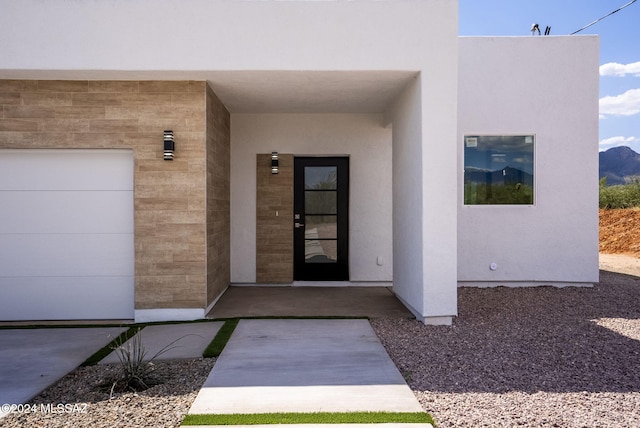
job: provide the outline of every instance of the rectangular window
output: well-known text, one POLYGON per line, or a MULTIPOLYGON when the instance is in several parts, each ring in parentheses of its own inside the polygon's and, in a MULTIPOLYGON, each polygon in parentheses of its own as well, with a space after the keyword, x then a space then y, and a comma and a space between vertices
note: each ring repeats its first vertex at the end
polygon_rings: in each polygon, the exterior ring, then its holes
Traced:
POLYGON ((508 136, 484 136, 470 135, 464 137, 464 205, 532 205, 534 201, 534 135, 508 136))

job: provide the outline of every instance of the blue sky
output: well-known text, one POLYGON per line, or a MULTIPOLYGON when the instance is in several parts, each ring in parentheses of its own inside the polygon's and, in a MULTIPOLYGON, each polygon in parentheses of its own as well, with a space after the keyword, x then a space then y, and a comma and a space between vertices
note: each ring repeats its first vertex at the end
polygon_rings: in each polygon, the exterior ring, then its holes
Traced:
MULTIPOLYGON (((577 34, 599 34, 600 40, 600 150, 622 145, 628 146, 640 153, 640 0, 577 34)), ((538 23, 543 34, 546 26, 551 26, 551 35, 567 35, 630 2, 632 0, 459 0, 459 34, 465 36, 483 36, 487 35, 524 36, 530 35, 531 23, 538 23)))

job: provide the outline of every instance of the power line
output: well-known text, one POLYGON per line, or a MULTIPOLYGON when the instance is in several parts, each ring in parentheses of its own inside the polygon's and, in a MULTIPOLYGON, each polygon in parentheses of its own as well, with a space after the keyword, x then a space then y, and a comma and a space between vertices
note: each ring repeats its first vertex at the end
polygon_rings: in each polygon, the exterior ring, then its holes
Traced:
POLYGON ((573 35, 593 25, 610 16, 629 6, 637 1, 638 0, 632 0, 632 1, 626 4, 606 15, 594 21, 574 32, 569 35, 573 35))

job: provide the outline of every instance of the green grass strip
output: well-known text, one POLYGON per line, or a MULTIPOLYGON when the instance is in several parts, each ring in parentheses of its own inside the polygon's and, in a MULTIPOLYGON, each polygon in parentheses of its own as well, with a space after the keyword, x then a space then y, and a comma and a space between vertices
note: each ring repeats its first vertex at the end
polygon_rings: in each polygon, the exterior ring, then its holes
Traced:
POLYGON ((100 349, 84 361, 81 366, 90 366, 96 364, 112 352, 115 348, 124 343, 132 337, 141 330, 145 326, 134 326, 129 328, 122 333, 102 348, 100 349))
POLYGON ((274 413, 252 414, 187 414, 182 422, 182 426, 211 425, 249 425, 272 424, 313 424, 384 423, 428 423, 434 425, 433 419, 428 413, 418 412, 361 412, 339 413, 319 412, 321 413, 274 413))
POLYGON ((203 357, 206 358, 218 357, 226 345, 232 334, 239 322, 239 319, 227 319, 224 323, 212 341, 203 352, 203 357))

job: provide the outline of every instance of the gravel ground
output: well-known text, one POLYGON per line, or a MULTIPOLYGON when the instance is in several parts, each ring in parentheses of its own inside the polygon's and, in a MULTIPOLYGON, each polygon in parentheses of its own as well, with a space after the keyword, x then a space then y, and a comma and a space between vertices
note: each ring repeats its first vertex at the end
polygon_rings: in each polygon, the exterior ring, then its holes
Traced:
MULTIPOLYGON (((465 288, 459 290, 459 316, 452 327, 426 326, 414 320, 399 318, 373 319, 372 323, 382 342, 425 409, 435 417, 438 428, 457 427, 640 427, 640 277, 601 272, 601 283, 592 288, 499 288, 487 289, 465 288)), ((116 393, 110 398, 110 391, 98 387, 117 369, 115 365, 79 368, 30 402, 38 405, 52 403, 86 403, 85 413, 50 413, 39 411, 28 414, 12 414, 0 420, 1 427, 178 427, 215 362, 213 358, 156 363, 156 374, 165 382, 141 393, 116 393)))
POLYGON ((459 290, 459 316, 452 327, 426 326, 414 320, 404 319, 376 319, 371 322, 387 350, 423 406, 435 419, 439 428, 454 427, 640 427, 640 278, 601 271, 601 283, 592 288, 496 288, 488 289, 464 288, 459 290))
POLYGON ((159 361, 154 363, 154 376, 163 382, 142 392, 111 393, 108 387, 99 386, 107 382, 119 368, 117 364, 102 365, 80 368, 65 377, 29 402, 34 405, 35 411, 29 413, 11 414, 0 420, 0 427, 21 428, 25 427, 70 428, 156 427, 160 428, 179 427, 183 418, 215 363, 215 359, 196 359, 193 360, 159 361), (54 408, 60 403, 73 405, 68 413, 64 411, 57 413, 48 410, 47 405, 52 404, 54 408))

